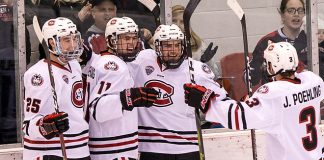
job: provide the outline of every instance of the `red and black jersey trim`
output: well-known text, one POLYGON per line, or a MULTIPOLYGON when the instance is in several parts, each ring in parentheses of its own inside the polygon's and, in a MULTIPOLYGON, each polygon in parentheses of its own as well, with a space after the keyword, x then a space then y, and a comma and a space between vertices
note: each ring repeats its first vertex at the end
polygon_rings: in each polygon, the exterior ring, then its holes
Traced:
POLYGON ((234 106, 233 102, 230 106, 228 110, 228 127, 229 129, 233 129, 240 130, 239 124, 239 120, 241 120, 243 126, 242 130, 247 129, 247 125, 246 121, 244 108, 240 102, 239 101, 234 109, 233 105, 234 106), (233 120, 232 115, 234 112, 234 118, 233 120), (239 111, 241 112, 241 116, 239 116, 239 111), (233 125, 235 125, 235 128, 233 128, 233 125))
POLYGON ((89 148, 91 149, 90 153, 93 154, 113 154, 120 153, 124 152, 131 151, 138 149, 138 136, 137 138, 138 133, 137 131, 135 132, 123 135, 111 137, 105 137, 95 138, 91 137, 89 140, 89 148), (115 149, 118 147, 119 147, 119 149, 115 149), (98 149, 100 150, 95 150, 98 149))
POLYGON ((241 112, 241 116, 243 127, 243 129, 247 129, 247 126, 246 121, 244 108, 240 102, 238 102, 238 106, 240 107, 241 112))
POLYGON ((81 132, 76 134, 63 134, 64 137, 75 137, 83 135, 89 133, 89 130, 85 130, 81 132))
MULTIPOLYGON (((40 151, 47 150, 61 150, 60 144, 60 140, 57 139, 53 140, 36 140, 30 139, 27 137, 25 137, 24 140, 24 148, 31 150, 36 150, 40 151), (48 145, 52 145, 52 147, 43 147, 46 146, 50 146, 48 145), (34 145, 36 146, 31 146, 34 145)), ((87 146, 89 138, 88 135, 89 130, 85 130, 81 132, 74 134, 64 134, 64 137, 69 139, 65 139, 64 142, 66 144, 66 148, 69 149, 77 148, 87 146), (80 144, 75 144, 75 143, 79 143, 80 144)))
POLYGON ((197 131, 176 131, 167 129, 157 128, 145 126, 139 126, 139 129, 148 130, 155 130, 161 132, 169 132, 178 134, 182 135, 181 134, 183 135, 190 134, 197 134, 197 131))
POLYGON ((121 149, 116 150, 102 151, 90 151, 90 154, 98 155, 99 154, 113 154, 125 152, 130 151, 136 150, 138 149, 138 145, 135 145, 137 146, 121 149))
POLYGON ((147 142, 152 143, 165 143, 169 144, 184 145, 198 145, 198 143, 192 142, 173 142, 165 140, 155 140, 143 139, 139 139, 139 142, 143 143, 147 142))
POLYGON ((153 143, 163 143, 179 145, 198 145, 197 140, 197 131, 178 131, 161 128, 150 127, 146 126, 139 126, 139 129, 144 131, 141 132, 140 130, 139 135, 139 142, 146 143, 144 142, 153 143), (154 137, 155 138, 163 138, 161 139, 150 139, 154 137), (191 135, 189 138, 188 135, 191 135), (151 131, 150 133, 149 131, 150 129, 151 131), (151 132, 153 131, 155 131, 156 132, 151 132))
POLYGON ((233 103, 232 103, 229 108, 228 111, 228 128, 231 129, 232 129, 232 118, 231 117, 233 116, 231 116, 233 105, 233 103))
POLYGON ((132 133, 119 136, 110 137, 98 138, 94 138, 90 137, 89 140, 92 141, 105 141, 116 140, 126 138, 133 137, 139 134, 137 133, 139 132, 136 132, 132 133))
MULTIPOLYGON (((46 151, 47 150, 61 150, 61 147, 31 147, 27 145, 24 145, 24 148, 30 150, 46 151)), ((66 149, 72 149, 77 148, 84 147, 88 145, 87 141, 86 143, 81 144, 77 145, 66 146, 66 149)))

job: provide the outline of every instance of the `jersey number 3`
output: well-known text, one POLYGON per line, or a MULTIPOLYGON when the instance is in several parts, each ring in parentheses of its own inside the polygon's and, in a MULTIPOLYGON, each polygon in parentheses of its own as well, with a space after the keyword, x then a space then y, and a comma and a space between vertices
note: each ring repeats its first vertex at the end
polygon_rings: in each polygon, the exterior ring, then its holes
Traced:
POLYGON ((299 123, 303 123, 308 122, 306 125, 306 131, 309 135, 310 132, 310 136, 306 136, 302 138, 302 142, 304 147, 307 151, 311 151, 317 148, 317 142, 318 138, 317 137, 316 120, 316 115, 315 110, 313 106, 308 106, 310 107, 305 108, 300 112, 299 119, 299 123))

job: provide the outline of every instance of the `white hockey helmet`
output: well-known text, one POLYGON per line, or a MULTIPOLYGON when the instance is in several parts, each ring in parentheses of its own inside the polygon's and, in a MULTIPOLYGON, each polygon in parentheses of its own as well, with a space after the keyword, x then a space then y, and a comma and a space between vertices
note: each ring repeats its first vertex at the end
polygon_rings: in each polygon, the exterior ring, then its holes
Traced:
POLYGON ((186 56, 183 51, 184 51, 184 35, 181 30, 177 25, 173 24, 169 25, 161 25, 157 28, 153 37, 153 40, 155 45, 155 49, 161 61, 166 67, 171 69, 178 68, 182 63, 186 56), (161 42, 165 41, 169 41, 172 40, 180 40, 182 44, 181 49, 181 55, 179 59, 178 60, 168 61, 164 60, 162 52, 161 42))
POLYGON ((82 42, 80 33, 77 29, 76 26, 70 19, 62 17, 57 18, 46 21, 42 28, 42 32, 45 40, 48 46, 51 46, 48 43, 51 38, 55 43, 55 50, 54 50, 50 47, 50 52, 56 55, 65 59, 66 60, 70 60, 78 58, 82 53, 83 51, 82 42), (62 37, 69 37, 72 45, 71 50, 64 50, 61 45, 60 42, 62 37))
POLYGON ((297 52, 294 46, 287 42, 279 42, 277 43, 270 43, 267 48, 264 52, 264 57, 267 67, 267 71, 270 76, 272 76, 289 71, 295 71, 297 70, 298 62, 299 62, 297 52), (275 73, 270 73, 268 64, 269 66, 270 62, 275 73))
MULTIPOLYGON (((129 33, 135 33, 138 38, 138 25, 131 18, 127 17, 123 17, 121 18, 113 18, 107 23, 105 33, 105 37, 107 42, 107 46, 113 50, 114 50, 115 54, 121 58, 126 62, 129 62, 134 60, 141 49, 141 42, 139 38, 136 40, 138 41, 136 45, 132 44, 133 48, 131 49, 123 50, 118 46, 118 42, 119 38, 118 35, 129 33)), ((128 45, 130 44, 125 44, 128 45)))
POLYGON ((108 22, 106 26, 105 35, 106 39, 110 36, 116 39, 117 39, 117 35, 123 34, 126 33, 134 33, 132 32, 138 33, 138 25, 130 18, 128 17, 116 18, 117 17, 113 18, 108 22))
POLYGON ((177 25, 173 24, 171 25, 161 25, 157 28, 153 37, 153 39, 155 43, 158 42, 170 40, 184 40, 184 35, 181 30, 177 25))

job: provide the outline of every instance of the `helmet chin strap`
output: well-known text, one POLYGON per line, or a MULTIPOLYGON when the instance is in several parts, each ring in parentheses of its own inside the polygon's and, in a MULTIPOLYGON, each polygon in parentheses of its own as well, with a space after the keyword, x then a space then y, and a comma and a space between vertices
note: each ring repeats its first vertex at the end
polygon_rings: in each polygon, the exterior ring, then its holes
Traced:
POLYGON ((275 81, 277 81, 276 76, 277 75, 283 72, 281 71, 284 69, 279 70, 277 73, 270 75, 268 75, 268 78, 270 82, 275 81))

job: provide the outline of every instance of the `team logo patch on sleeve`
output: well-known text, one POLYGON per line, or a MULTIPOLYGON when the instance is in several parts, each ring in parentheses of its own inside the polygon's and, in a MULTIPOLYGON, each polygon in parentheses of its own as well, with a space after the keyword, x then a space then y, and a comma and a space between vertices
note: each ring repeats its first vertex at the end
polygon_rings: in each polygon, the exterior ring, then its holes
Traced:
POLYGON ((207 64, 203 64, 202 67, 202 69, 205 73, 210 74, 211 74, 211 70, 209 66, 207 64))
POLYGON ((42 85, 44 81, 43 77, 39 74, 36 74, 32 76, 31 80, 31 84, 34 86, 41 86, 42 85))
POLYGON ((108 62, 104 65, 104 68, 107 70, 117 71, 119 68, 119 67, 114 61, 110 61, 108 62))
POLYGON ((152 66, 146 66, 145 69, 147 75, 149 75, 154 71, 154 67, 152 66))
POLYGON ((265 94, 269 92, 269 87, 266 85, 262 85, 264 86, 259 87, 256 92, 258 93, 265 94))

